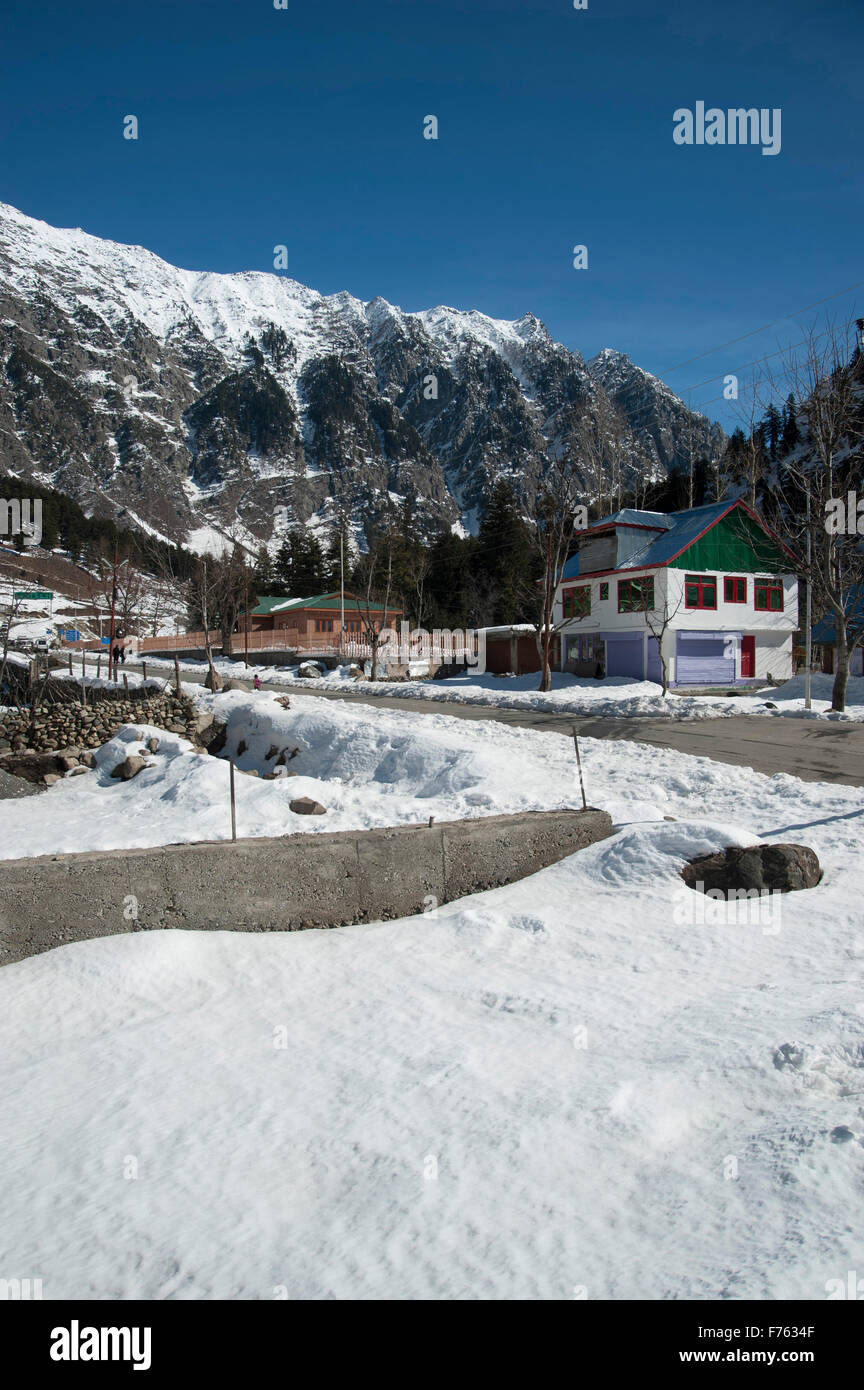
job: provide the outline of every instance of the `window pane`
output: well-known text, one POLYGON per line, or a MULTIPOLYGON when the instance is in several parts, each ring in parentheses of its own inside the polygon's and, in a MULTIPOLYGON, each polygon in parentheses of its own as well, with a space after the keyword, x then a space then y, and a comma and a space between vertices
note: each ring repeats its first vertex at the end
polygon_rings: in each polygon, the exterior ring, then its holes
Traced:
POLYGON ((776 589, 772 589, 770 592, 771 603, 770 604, 772 610, 782 610, 783 606, 782 590, 776 589))

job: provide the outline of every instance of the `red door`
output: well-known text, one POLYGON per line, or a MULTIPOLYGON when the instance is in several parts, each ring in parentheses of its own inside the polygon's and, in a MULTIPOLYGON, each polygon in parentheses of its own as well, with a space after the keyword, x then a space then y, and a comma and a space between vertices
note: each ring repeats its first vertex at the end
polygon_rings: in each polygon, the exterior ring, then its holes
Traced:
POLYGON ((742 636, 741 645, 741 667, 740 674, 742 679, 753 678, 755 674, 755 636, 742 636))

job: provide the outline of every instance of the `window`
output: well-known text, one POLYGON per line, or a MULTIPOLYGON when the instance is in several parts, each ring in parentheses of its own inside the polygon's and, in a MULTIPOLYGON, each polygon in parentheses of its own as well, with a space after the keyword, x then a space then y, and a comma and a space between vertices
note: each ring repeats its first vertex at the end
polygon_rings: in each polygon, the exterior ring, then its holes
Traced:
POLYGON ((717 585, 715 576, 687 575, 685 579, 685 608, 690 609, 717 609, 717 585))
POLYGON ((754 584, 754 605, 757 610, 770 611, 783 611, 783 591, 782 582, 776 579, 755 579, 754 584))
POLYGON ((609 586, 608 582, 600 582, 600 600, 603 601, 608 600, 609 596, 609 586))
POLYGON ((618 613, 636 612, 654 609, 654 576, 645 576, 640 578, 618 581, 618 613))
POLYGON ((333 632, 333 619, 315 619, 315 632, 333 632))
POLYGON ((747 581, 743 578, 736 578, 726 577, 724 580, 724 601, 731 603, 747 603, 747 581))
POLYGON ((564 590, 563 596, 563 619, 580 619, 591 614, 591 593, 590 584, 564 590))

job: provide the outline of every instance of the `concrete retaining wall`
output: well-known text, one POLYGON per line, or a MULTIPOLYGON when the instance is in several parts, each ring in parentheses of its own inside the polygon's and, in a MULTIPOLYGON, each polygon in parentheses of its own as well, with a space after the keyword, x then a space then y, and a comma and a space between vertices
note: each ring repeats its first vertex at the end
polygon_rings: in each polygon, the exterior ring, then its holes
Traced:
POLYGON ((517 880, 613 833, 607 812, 563 810, 375 830, 266 838, 0 861, 0 963, 8 964, 70 942, 131 931, 169 928, 268 931, 326 927, 412 915, 434 905, 517 880))

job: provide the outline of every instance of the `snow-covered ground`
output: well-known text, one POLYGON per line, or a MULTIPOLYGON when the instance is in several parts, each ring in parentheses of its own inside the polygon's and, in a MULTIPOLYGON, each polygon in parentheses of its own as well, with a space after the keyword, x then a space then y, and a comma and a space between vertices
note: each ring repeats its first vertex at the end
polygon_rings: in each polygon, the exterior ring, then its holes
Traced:
MULTIPOLYGON (((814 672, 811 678, 811 711, 805 711, 803 674, 777 687, 768 686, 732 697, 712 695, 697 696, 671 690, 665 699, 657 683, 616 676, 600 681, 553 672, 551 692, 538 692, 539 674, 504 677, 470 672, 449 679, 375 683, 351 678, 347 664, 325 672, 317 681, 298 680, 296 666, 273 666, 216 658, 213 663, 222 676, 251 680, 257 672, 260 680, 294 686, 313 685, 328 689, 434 701, 528 709, 553 713, 571 713, 597 717, 658 717, 678 719, 713 718, 747 714, 823 719, 830 709, 833 677, 814 672)), ((864 678, 854 677, 848 681, 846 713, 830 718, 864 720, 864 678)), ((173 662, 146 657, 148 670, 173 669, 173 662)), ((181 669, 199 672, 207 669, 204 661, 181 660, 181 669)))
MULTIPOLYGON (((280 935, 184 932, 144 933, 74 944, 0 970, 0 1043, 4 1057, 0 1123, 5 1173, 0 1198, 0 1271, 43 1280, 45 1298, 574 1298, 825 1298, 825 1283, 862 1266, 859 1202, 864 1173, 864 928, 860 906, 861 790, 756 773, 635 744, 583 741, 588 800, 611 811, 617 835, 522 882, 395 923, 280 935), (677 877, 685 857, 758 838, 803 842, 818 851, 825 873, 817 889, 785 896, 764 921, 701 922, 702 899, 677 877)), ((572 748, 564 736, 298 698, 283 712, 270 695, 218 697, 232 712, 231 740, 257 721, 241 764, 261 766, 274 728, 301 742, 317 776, 270 783, 239 777, 241 834, 285 824, 284 793, 319 793, 331 813, 301 822, 303 832, 411 814, 467 814, 576 801, 572 748)), ((66 825, 65 848, 227 834, 226 767, 164 733, 154 768, 124 787, 91 772, 2 813, 2 844, 30 814, 26 843, 44 845, 66 825)))

